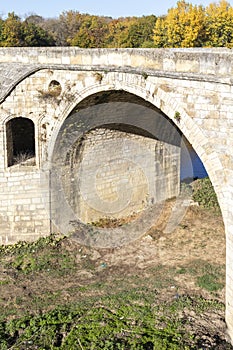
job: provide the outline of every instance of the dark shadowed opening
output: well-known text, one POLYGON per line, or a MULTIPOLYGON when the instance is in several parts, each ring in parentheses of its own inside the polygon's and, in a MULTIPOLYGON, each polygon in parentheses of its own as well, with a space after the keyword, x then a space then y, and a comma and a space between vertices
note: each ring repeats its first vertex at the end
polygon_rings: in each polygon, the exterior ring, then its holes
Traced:
POLYGON ((35 135, 34 124, 31 119, 20 117, 19 118, 15 118, 8 121, 6 125, 7 150, 7 163, 9 167, 16 164, 29 165, 35 165, 35 135))

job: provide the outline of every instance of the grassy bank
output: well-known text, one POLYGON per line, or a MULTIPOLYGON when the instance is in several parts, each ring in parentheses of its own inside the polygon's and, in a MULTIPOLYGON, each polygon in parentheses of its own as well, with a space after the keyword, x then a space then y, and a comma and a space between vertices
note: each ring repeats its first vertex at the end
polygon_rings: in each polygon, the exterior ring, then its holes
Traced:
POLYGON ((219 266, 198 260, 176 266, 156 265, 147 267, 143 272, 139 269, 128 269, 127 273, 123 272, 122 266, 109 266, 97 252, 87 248, 81 247, 67 238, 53 235, 31 244, 21 243, 14 246, 2 247, 0 252, 2 265, 0 286, 2 291, 0 301, 1 308, 0 323, 0 349, 138 349, 200 349, 204 348, 223 349, 231 349, 230 345, 226 344, 219 334, 214 333, 214 328, 207 325, 213 314, 220 320, 224 312, 224 304, 219 300, 218 293, 223 287, 224 270, 219 266), (200 293, 187 293, 183 291, 178 278, 192 276, 197 288, 205 289, 210 293, 208 298, 204 298, 200 293))
POLYGON ((0 247, 0 349, 32 349, 81 349, 123 349, 127 350, 142 349, 165 350, 212 349, 227 350, 233 348, 225 340, 224 306, 225 266, 225 240, 223 223, 219 211, 194 206, 188 210, 183 220, 171 234, 163 235, 162 227, 156 227, 147 235, 127 246, 110 249, 97 249, 81 246, 72 238, 54 235, 40 239, 33 243, 20 242, 16 245, 0 247))

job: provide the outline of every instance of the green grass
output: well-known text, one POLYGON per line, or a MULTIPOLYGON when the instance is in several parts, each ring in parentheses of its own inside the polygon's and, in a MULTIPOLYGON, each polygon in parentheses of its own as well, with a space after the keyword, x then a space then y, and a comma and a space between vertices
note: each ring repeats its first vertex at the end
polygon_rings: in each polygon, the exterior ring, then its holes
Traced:
POLYGON ((218 279, 215 274, 209 273, 211 274, 205 274, 201 276, 197 277, 197 282, 198 286, 202 288, 207 290, 208 291, 213 292, 218 291, 218 290, 223 288, 224 286, 224 284, 218 281, 218 279))
MULTIPOLYGON (((140 270, 135 274, 125 274, 124 269, 114 270, 99 261, 98 266, 94 263, 87 248, 75 250, 67 238, 60 236, 53 235, 31 243, 21 242, 13 246, 0 247, 0 256, 2 265, 9 275, 0 283, 3 288, 22 288, 23 292, 5 300, 0 298, 0 350, 14 349, 21 350, 73 349, 88 350, 110 349, 135 350, 139 349, 154 350, 188 350, 201 349, 201 335, 191 330, 190 312, 197 318, 204 313, 217 312, 224 313, 224 305, 216 300, 207 300, 199 296, 179 295, 179 285, 176 281, 176 275, 185 274, 194 277, 196 284, 203 288, 214 292, 222 287, 222 281, 224 277, 224 268, 203 261, 197 260, 185 266, 170 267, 160 264, 146 270, 146 275, 141 274, 140 270), (85 271, 94 276, 90 280, 86 279, 84 286, 76 277, 80 271, 85 271), (30 281, 38 280, 44 282, 44 287, 32 293, 30 289, 30 281), (66 285, 63 278, 68 278, 70 285, 66 285), (47 281, 57 288, 47 287, 47 281), (68 302, 63 296, 68 294, 68 302)), ((224 344, 226 350, 231 348, 224 344)))
POLYGON ((197 286, 210 292, 215 292, 220 290, 223 289, 225 281, 225 266, 220 266, 215 264, 211 264, 205 261, 199 260, 194 261, 187 266, 184 266, 177 269, 177 274, 189 274, 195 277, 196 284, 197 286))
POLYGON ((62 236, 51 235, 51 236, 41 238, 37 241, 32 243, 24 242, 20 242, 14 245, 4 246, 0 246, 0 256, 4 262, 4 257, 8 257, 3 264, 4 267, 8 269, 14 269, 18 273, 29 274, 33 272, 43 271, 44 272, 51 272, 49 274, 62 275, 76 268, 75 257, 71 253, 66 251, 61 248, 61 242, 66 238, 62 236))
POLYGON ((10 348, 15 349, 24 349, 29 348, 38 349, 91 349, 95 350, 102 349, 148 349, 169 350, 196 349, 194 336, 184 331, 184 326, 189 320, 178 316, 183 309, 195 309, 208 310, 217 306, 208 301, 200 298, 195 300, 184 296, 169 303, 157 304, 148 302, 143 291, 133 290, 99 298, 91 298, 83 302, 59 306, 50 311, 40 315, 26 315, 20 318, 5 322, 0 322, 0 349, 3 350, 10 348))

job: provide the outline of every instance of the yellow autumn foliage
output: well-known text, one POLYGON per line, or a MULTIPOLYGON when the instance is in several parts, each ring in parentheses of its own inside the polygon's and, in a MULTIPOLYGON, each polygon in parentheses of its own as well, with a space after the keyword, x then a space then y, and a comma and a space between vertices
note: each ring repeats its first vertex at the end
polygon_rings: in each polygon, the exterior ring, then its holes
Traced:
POLYGON ((176 7, 172 8, 168 11, 167 15, 158 19, 155 25, 153 38, 155 47, 205 47, 203 46, 211 47, 222 46, 233 47, 233 9, 227 1, 222 0, 218 3, 212 3, 206 8, 188 3, 184 0, 177 1, 176 7))

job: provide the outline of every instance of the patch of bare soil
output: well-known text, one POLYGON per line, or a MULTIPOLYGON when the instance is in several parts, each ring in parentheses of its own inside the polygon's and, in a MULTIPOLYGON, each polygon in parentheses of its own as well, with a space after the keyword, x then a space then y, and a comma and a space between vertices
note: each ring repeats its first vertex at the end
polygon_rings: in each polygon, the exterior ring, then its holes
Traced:
MULTIPOLYGON (((163 216, 147 234, 138 240, 124 246, 111 249, 97 249, 81 246, 74 240, 67 238, 61 241, 60 252, 69 252, 74 259, 74 265, 67 263, 62 274, 50 274, 49 267, 44 271, 35 271, 28 274, 17 273, 17 269, 12 269, 0 266, 0 281, 9 281, 5 284, 0 284, 1 294, 0 307, 5 309, 16 308, 19 315, 28 310, 40 312, 50 309, 55 305, 75 301, 79 298, 107 293, 111 294, 115 290, 137 285, 139 278, 144 287, 154 288, 156 303, 166 302, 186 296, 195 304, 195 297, 199 296, 212 301, 224 302, 225 286, 225 234, 221 215, 195 206, 189 207, 181 223, 170 233, 164 233, 165 222, 170 214, 172 202, 164 208, 163 216)), ((213 309, 210 311, 199 312, 187 310, 182 310, 182 317, 189 320, 188 331, 195 335, 199 335, 201 341, 199 349, 230 349, 230 344, 226 345, 226 326, 224 320, 224 308, 213 309)), ((8 318, 14 317, 8 311, 8 318)))

